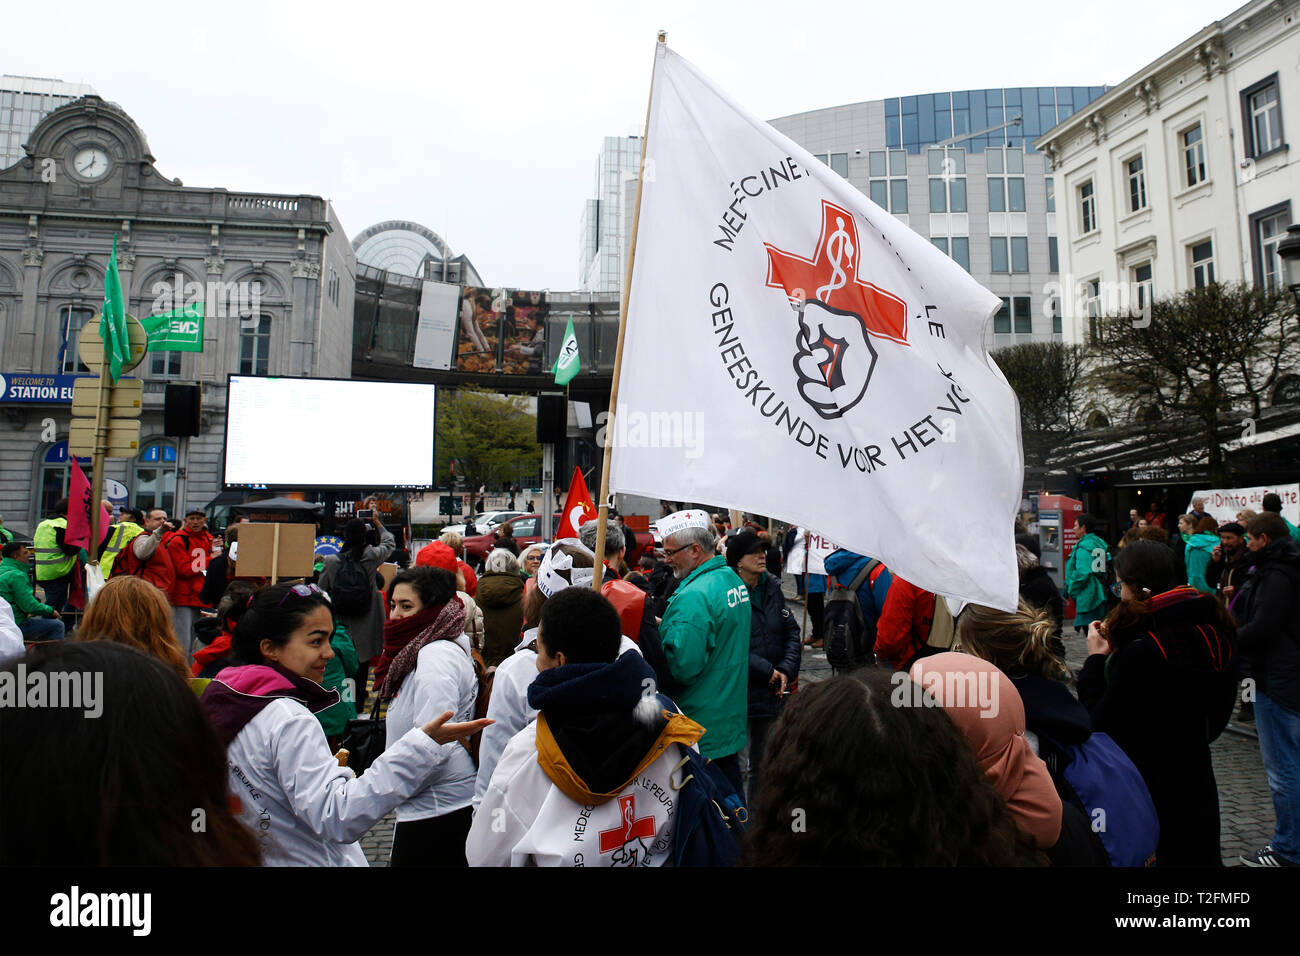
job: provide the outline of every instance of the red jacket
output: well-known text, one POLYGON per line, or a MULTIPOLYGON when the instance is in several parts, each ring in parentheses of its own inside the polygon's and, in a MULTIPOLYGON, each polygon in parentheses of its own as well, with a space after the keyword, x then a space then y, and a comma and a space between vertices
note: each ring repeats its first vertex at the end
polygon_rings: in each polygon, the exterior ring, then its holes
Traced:
POLYGON ((477 587, 477 576, 470 566, 458 557, 457 564, 465 579, 466 586, 464 591, 472 598, 476 597, 477 587))
POLYGON ((906 669, 929 637, 934 616, 935 594, 919 588, 894 574, 877 625, 877 635, 874 650, 877 657, 891 664, 896 671, 906 669))
POLYGON ((175 588, 175 573, 171 555, 161 542, 151 557, 143 562, 135 556, 133 545, 137 536, 132 536, 122 547, 113 565, 112 576, 133 575, 141 577, 153 584, 166 593, 170 602, 175 588))
POLYGON ((168 595, 174 607, 201 607, 200 593, 205 579, 205 572, 211 556, 213 537, 206 529, 197 533, 189 532, 182 528, 164 536, 161 547, 165 548, 172 561, 174 572, 174 583, 168 595))

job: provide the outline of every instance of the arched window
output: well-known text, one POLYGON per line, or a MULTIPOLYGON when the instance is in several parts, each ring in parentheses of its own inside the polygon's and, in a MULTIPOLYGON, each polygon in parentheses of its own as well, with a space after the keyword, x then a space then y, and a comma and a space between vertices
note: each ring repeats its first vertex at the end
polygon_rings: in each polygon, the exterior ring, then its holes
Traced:
POLYGON ((1161 421, 1163 416, 1160 408, 1154 404, 1149 404, 1138 409, 1135 414, 1134 419, 1137 423, 1149 424, 1161 421))
POLYGON ((161 507, 171 514, 175 506, 177 477, 177 447, 169 441, 155 441, 148 444, 141 450, 135 465, 134 496, 134 507, 144 510, 161 507))
POLYGON ((1111 427, 1108 417, 1101 410, 1095 410, 1088 415, 1085 425, 1085 429, 1102 429, 1111 427))
MULTIPOLYGON (((36 505, 38 511, 34 517, 37 522, 46 515, 53 514, 55 504, 67 495, 69 483, 70 468, 67 441, 62 441, 48 447, 40 459, 37 487, 39 490, 36 505)), ((91 458, 77 458, 78 462, 88 477, 92 466, 91 458)))

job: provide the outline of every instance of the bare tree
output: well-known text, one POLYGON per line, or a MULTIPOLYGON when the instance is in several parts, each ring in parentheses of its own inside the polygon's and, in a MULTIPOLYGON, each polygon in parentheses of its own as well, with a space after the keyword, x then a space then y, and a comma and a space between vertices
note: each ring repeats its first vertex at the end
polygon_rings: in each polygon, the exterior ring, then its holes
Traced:
POLYGON ((1027 467, 1043 467, 1052 450, 1069 441, 1081 427, 1081 399, 1085 359, 1082 347, 1060 343, 1027 343, 999 349, 992 356, 1017 395, 1020 408, 1022 439, 1027 467))
POLYGON ((1117 396, 1140 404, 1139 419, 1148 423, 1151 438, 1171 441, 1175 457, 1206 462, 1211 483, 1221 483, 1226 477, 1222 431, 1226 425, 1239 423, 1243 415, 1255 418, 1261 414, 1264 397, 1295 361, 1300 335, 1295 316, 1283 292, 1239 284, 1214 284, 1155 301, 1148 318, 1112 317, 1102 320, 1100 340, 1093 345, 1098 381, 1117 396))

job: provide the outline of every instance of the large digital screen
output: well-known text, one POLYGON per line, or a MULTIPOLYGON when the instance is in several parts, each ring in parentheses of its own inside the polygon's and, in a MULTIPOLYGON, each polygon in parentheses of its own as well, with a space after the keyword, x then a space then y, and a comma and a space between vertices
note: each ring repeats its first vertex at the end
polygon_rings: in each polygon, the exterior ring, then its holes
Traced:
POLYGON ((424 383, 230 375, 228 381, 223 483, 229 488, 358 488, 372 490, 387 488, 433 488, 436 385, 424 383))

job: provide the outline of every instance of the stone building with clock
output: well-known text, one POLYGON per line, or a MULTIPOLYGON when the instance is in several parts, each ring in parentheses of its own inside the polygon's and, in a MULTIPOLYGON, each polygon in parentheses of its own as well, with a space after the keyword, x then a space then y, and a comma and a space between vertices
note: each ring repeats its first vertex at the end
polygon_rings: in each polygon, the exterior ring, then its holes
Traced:
POLYGON ((24 156, 0 171, 0 511, 9 529, 29 534, 67 487, 70 393, 77 376, 87 373, 76 352, 77 333, 101 311, 106 270, 116 234, 119 266, 128 313, 141 318, 204 297, 205 317, 203 352, 150 352, 131 374, 143 380, 142 432, 137 456, 107 462, 108 487, 139 506, 163 506, 173 513, 205 504, 220 492, 227 374, 350 376, 356 258, 330 202, 318 196, 231 192, 221 187, 191 187, 160 173, 143 132, 121 107, 89 94, 45 115, 24 144, 24 156), (163 435, 163 393, 170 382, 200 385, 202 405, 200 434, 190 439, 163 435))

